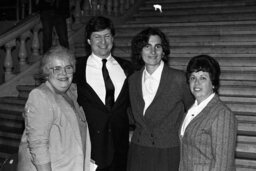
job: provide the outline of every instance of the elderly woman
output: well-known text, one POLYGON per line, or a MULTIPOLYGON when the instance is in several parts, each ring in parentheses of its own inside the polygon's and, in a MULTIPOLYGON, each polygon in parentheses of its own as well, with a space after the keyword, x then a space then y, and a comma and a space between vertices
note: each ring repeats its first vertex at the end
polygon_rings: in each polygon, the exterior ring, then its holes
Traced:
POLYGON ((135 128, 131 141, 128 158, 128 171, 177 171, 179 166, 180 143, 178 130, 185 111, 191 106, 194 100, 189 90, 184 73, 178 70, 171 68, 166 64, 170 49, 168 42, 163 32, 156 28, 147 28, 135 36, 132 42, 132 55, 134 62, 139 70, 132 75, 129 79, 129 89, 131 105, 134 120, 135 128))
POLYGON ((217 94, 219 86, 220 67, 217 61, 212 57, 205 55, 201 55, 193 58, 189 61, 187 68, 187 79, 189 83, 191 91, 195 98, 195 101, 193 105, 188 111, 182 125, 180 134, 181 140, 181 154, 180 171, 234 171, 234 158, 237 126, 235 117, 231 110, 220 100, 217 94))
POLYGON ((78 105, 76 101, 77 96, 76 91, 76 86, 72 84, 73 74, 75 70, 75 60, 74 55, 64 48, 60 47, 54 47, 47 52, 43 57, 41 66, 42 72, 45 77, 46 81, 38 87, 32 90, 26 103, 24 115, 25 121, 25 128, 19 149, 19 154, 18 171, 85 171, 89 170, 90 152, 90 142, 86 119, 82 109, 78 105))

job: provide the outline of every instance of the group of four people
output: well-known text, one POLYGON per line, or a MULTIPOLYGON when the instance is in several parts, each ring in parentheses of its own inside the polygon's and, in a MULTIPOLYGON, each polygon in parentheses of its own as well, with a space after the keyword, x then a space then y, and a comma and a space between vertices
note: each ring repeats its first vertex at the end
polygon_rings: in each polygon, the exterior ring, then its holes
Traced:
POLYGON ((47 81, 30 92, 25 108, 24 116, 25 120, 25 128, 19 150, 19 156, 18 171, 133 171, 233 171, 237 124, 234 114, 221 101, 218 96, 220 69, 219 65, 215 59, 206 55, 194 56, 188 64, 186 73, 169 67, 167 61, 170 50, 168 41, 163 32, 156 28, 146 28, 133 38, 131 45, 133 66, 129 61, 113 56, 112 51, 114 44, 115 29, 111 20, 101 16, 91 18, 85 28, 86 49, 88 53, 86 57, 75 60, 74 55, 66 48, 54 47, 44 54, 41 69, 47 81), (129 144, 129 132, 133 127, 131 141, 129 144))

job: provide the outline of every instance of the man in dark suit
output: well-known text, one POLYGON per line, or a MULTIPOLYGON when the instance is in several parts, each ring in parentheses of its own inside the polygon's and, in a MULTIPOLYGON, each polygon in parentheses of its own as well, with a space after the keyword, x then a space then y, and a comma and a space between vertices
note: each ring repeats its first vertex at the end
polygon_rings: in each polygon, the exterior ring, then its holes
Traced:
POLYGON ((113 45, 115 30, 112 21, 107 18, 101 16, 90 18, 85 29, 85 35, 88 55, 77 60, 77 65, 75 79, 78 90, 78 103, 83 107, 88 123, 92 147, 91 159, 97 166, 97 171, 125 171, 126 167, 127 155, 129 143, 129 127, 127 111, 129 104, 129 98, 127 78, 133 71, 131 63, 118 57, 114 57, 111 53, 113 45))

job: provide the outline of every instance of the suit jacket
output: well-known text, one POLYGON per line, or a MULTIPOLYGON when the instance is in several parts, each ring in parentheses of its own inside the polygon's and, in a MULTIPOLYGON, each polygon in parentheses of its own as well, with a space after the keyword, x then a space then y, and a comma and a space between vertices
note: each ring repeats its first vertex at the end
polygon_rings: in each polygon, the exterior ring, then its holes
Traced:
MULTIPOLYGON (((77 83, 78 91, 78 102, 83 108, 85 112, 88 123, 89 129, 92 145, 92 152, 91 154, 92 158, 100 168, 108 167, 112 162, 115 154, 119 162, 126 164, 128 147, 129 145, 129 125, 128 120, 127 109, 130 103, 129 102, 128 84, 126 79, 124 83, 120 93, 115 102, 113 108, 109 111, 93 89, 86 81, 86 66, 88 57, 84 57, 77 60, 77 64, 75 77, 74 81, 77 83)), ((120 65, 124 71, 127 77, 133 72, 131 64, 127 61, 120 58, 114 57, 115 59, 120 65)))
POLYGON ((32 90, 26 103, 25 111, 24 115, 25 119, 25 128, 19 148, 19 156, 18 171, 36 171, 34 164, 45 164, 51 162, 52 171, 69 171, 74 170, 85 171, 89 170, 90 156, 90 143, 89 134, 86 121, 83 110, 78 105, 76 101, 77 96, 75 85, 71 85, 67 93, 72 100, 74 104, 76 112, 60 94, 56 94, 48 81, 37 88, 32 90))
POLYGON ((143 115, 144 103, 142 91, 142 77, 144 68, 137 72, 132 75, 129 79, 129 88, 131 105, 136 127, 131 141, 136 144, 143 146, 161 148, 179 147, 179 139, 178 132, 180 125, 182 119, 185 112, 192 104, 194 100, 186 82, 185 75, 182 71, 170 68, 165 64, 162 73, 159 86, 155 96, 152 102, 145 112, 144 117, 143 115))
POLYGON ((237 125, 235 117, 231 110, 222 103, 216 94, 211 101, 207 105, 188 125, 185 131, 184 135, 181 139, 181 154, 180 171, 234 171, 234 157, 236 142, 236 137, 237 125))

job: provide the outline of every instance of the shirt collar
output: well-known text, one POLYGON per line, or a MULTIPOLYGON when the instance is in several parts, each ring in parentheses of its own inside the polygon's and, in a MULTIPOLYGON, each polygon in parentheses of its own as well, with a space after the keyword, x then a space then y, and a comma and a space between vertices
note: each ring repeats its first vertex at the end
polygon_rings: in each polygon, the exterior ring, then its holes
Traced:
POLYGON ((146 66, 143 73, 144 75, 144 80, 145 82, 146 78, 153 78, 155 80, 160 81, 161 75, 163 70, 164 64, 163 60, 162 62, 161 60, 160 64, 156 70, 151 74, 148 73, 146 69, 146 66))
MULTIPOLYGON (((102 59, 104 58, 102 58, 98 56, 93 53, 90 55, 90 57, 95 65, 96 65, 101 68, 102 66, 102 59)), ((106 58, 105 59, 108 59, 106 60, 112 63, 115 64, 117 63, 115 59, 113 58, 111 54, 106 58)))
POLYGON ((211 95, 204 100, 198 105, 198 103, 196 99, 194 105, 198 107, 203 108, 210 102, 213 97, 214 97, 215 93, 212 93, 211 95))

